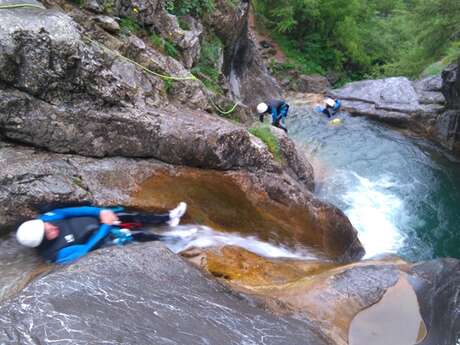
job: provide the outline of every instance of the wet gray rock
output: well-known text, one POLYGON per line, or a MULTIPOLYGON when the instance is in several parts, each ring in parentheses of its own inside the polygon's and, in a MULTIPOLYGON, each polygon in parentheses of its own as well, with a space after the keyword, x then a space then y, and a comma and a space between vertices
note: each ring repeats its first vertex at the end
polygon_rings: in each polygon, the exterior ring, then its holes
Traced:
POLYGON ((96 0, 84 0, 82 5, 85 9, 99 14, 104 12, 104 7, 101 5, 104 5, 100 3, 96 0))
MULTIPOLYGON (((46 10, 24 9, 24 14, 20 16, 8 10, 0 12, 0 36, 5 39, 1 41, 0 58, 0 94, 0 128, 4 137, 13 140, 61 153, 74 153, 97 157, 119 155, 123 156, 156 158, 170 163, 222 169, 235 169, 247 164, 243 161, 256 159, 267 168, 271 164, 269 152, 244 129, 218 118, 198 112, 171 109, 167 112, 158 110, 156 106, 164 100, 157 90, 164 84, 159 78, 144 74, 132 64, 103 49, 95 42, 85 43, 71 18, 61 13, 46 10)), ((128 38, 125 49, 135 58, 150 60, 148 67, 155 68, 152 50, 148 50, 143 41, 133 36, 128 38)), ((179 85, 171 91, 177 102, 183 99, 189 104, 207 102, 206 95, 196 96, 197 87, 183 88, 179 85)), ((166 58, 160 65, 169 65, 166 58)))
POLYGON ((0 142, 0 160, 2 168, 0 172, 0 233, 14 229, 16 225, 25 220, 34 217, 49 205, 54 206, 85 202, 95 203, 100 205, 129 204, 129 197, 136 185, 152 174, 155 170, 161 168, 168 169, 168 165, 153 161, 141 161, 118 158, 99 160, 85 158, 72 155, 60 155, 41 152, 34 149, 0 142))
POLYGON ((460 110, 451 109, 453 110, 448 110, 441 114, 436 122, 434 134, 439 142, 445 147, 458 155, 460 154, 460 110))
POLYGON ((94 19, 97 24, 103 29, 110 33, 114 33, 115 34, 119 32, 120 30, 120 26, 117 21, 113 18, 108 16, 96 16, 94 19))
POLYGON ((241 1, 235 6, 225 0, 217 0, 215 10, 203 19, 203 23, 212 28, 225 45, 224 53, 223 72, 228 82, 232 96, 252 108, 260 102, 273 98, 279 98, 281 94, 281 90, 278 84, 274 78, 270 76, 259 53, 255 43, 251 38, 248 26, 248 21, 250 1, 241 1))
POLYGON ((442 79, 440 75, 436 75, 434 76, 430 76, 420 80, 413 82, 414 89, 415 89, 419 97, 419 103, 424 104, 436 104, 443 105, 447 102, 442 92, 442 79))
POLYGON ((249 134, 245 128, 234 125, 222 119, 202 113, 198 114, 191 111, 184 113, 171 113, 145 108, 141 111, 134 108, 112 109, 110 113, 88 109, 67 109, 50 105, 19 91, 2 89, 0 104, 0 124, 4 137, 60 153, 76 153, 87 156, 99 157, 121 155, 119 156, 155 158, 169 163, 226 170, 239 168, 276 170, 272 161, 272 156, 260 140, 249 134))
POLYGON ((252 114, 255 114, 255 107, 258 103, 272 99, 281 98, 281 89, 275 79, 269 75, 261 57, 257 54, 255 44, 251 39, 242 38, 238 42, 237 47, 234 51, 230 64, 227 58, 224 62, 224 69, 226 64, 230 65, 227 76, 231 91, 235 97, 243 102, 250 107, 252 114))
POLYGON ((419 128, 425 128, 428 132, 430 123, 419 123, 423 120, 430 118, 434 119, 444 108, 444 100, 442 95, 439 91, 439 79, 435 78, 430 78, 414 83, 404 77, 396 77, 387 79, 373 80, 368 80, 350 83, 343 88, 332 91, 331 95, 342 100, 344 109, 348 110, 353 115, 364 115, 379 120, 402 126, 413 125, 419 128))
POLYGON ((453 64, 447 67, 442 73, 442 91, 446 99, 447 103, 447 107, 450 109, 460 109, 460 77, 458 71, 458 66, 459 62, 457 64, 453 64))
POLYGON ((258 308, 251 299, 233 294, 225 288, 211 280, 158 243, 101 249, 80 260, 77 264, 59 269, 35 281, 14 298, 0 305, 0 344, 31 344, 50 342, 63 342, 75 344, 86 344, 104 341, 108 343, 127 344, 234 344, 298 345, 309 344, 321 345, 327 343, 313 332, 309 322, 273 315, 258 308))
POLYGON ((134 69, 130 73, 139 80, 137 84, 132 84, 124 78, 120 78, 118 71, 120 64, 112 64, 119 61, 113 55, 109 56, 94 43, 84 43, 76 24, 70 17, 60 12, 51 10, 29 9, 19 9, 20 13, 15 10, 1 10, 0 15, 0 84, 8 85, 48 103, 56 105, 66 102, 72 102, 76 108, 80 102, 94 102, 94 106, 106 104, 116 104, 135 103, 144 91, 139 85, 143 82, 148 83, 146 77, 134 69))
POLYGON ((460 293, 460 261, 453 259, 442 259, 416 264, 411 269, 411 283, 416 291, 422 316, 428 330, 427 336, 419 345, 450 345, 458 343, 460 336, 460 301, 458 297, 460 293))
POLYGON ((281 154, 286 163, 286 171, 296 180, 302 182, 312 193, 314 189, 314 173, 313 168, 309 161, 306 158, 305 154, 298 149, 293 141, 288 138, 284 131, 275 127, 270 127, 271 131, 277 138, 279 142, 281 154))
POLYGON ((447 102, 447 109, 444 113, 440 115, 439 119, 436 123, 434 134, 439 142, 444 146, 456 154, 460 156, 460 78, 458 72, 458 63, 449 66, 442 72, 442 90, 447 102))
MULTIPOLYGON (((132 18, 143 27, 148 27, 172 43, 180 49, 180 54, 184 65, 188 70, 196 63, 200 52, 200 38, 203 32, 203 27, 200 22, 191 17, 184 19, 187 23, 189 28, 185 30, 180 27, 177 17, 168 13, 165 8, 165 1, 151 0, 141 0, 133 1, 115 0, 110 8, 110 14, 115 16, 132 18)), ((106 0, 95 0, 99 7, 105 8, 106 0)))
POLYGON ((412 82, 403 77, 390 78, 378 80, 369 80, 351 83, 340 89, 331 92, 332 96, 339 98, 343 101, 343 109, 349 111, 351 115, 362 115, 400 127, 406 127, 415 132, 426 136, 453 151, 457 150, 457 141, 456 137, 457 125, 457 116, 450 112, 446 112, 446 99, 449 106, 449 92, 446 92, 446 79, 453 79, 451 71, 444 74, 444 85, 440 76, 433 76, 412 82))
MULTIPOLYGON (((356 102, 360 102, 373 105, 375 110, 379 112, 371 115, 378 117, 380 112, 384 114, 387 112, 397 112, 407 114, 415 113, 420 110, 420 105, 418 101, 418 96, 410 81, 406 78, 402 77, 377 80, 368 80, 350 83, 338 90, 334 90, 332 95, 344 101, 343 106, 348 108, 348 101, 356 102)), ((351 110, 352 114, 355 111, 351 110)))
POLYGON ((327 78, 319 75, 301 75, 293 81, 294 87, 291 87, 291 90, 298 92, 307 93, 320 93, 318 94, 326 93, 330 87, 330 84, 327 78))
POLYGON ((182 60, 186 68, 190 69, 197 63, 199 58, 201 49, 200 40, 204 28, 200 22, 189 15, 182 20, 187 23, 188 29, 186 30, 182 29, 176 16, 169 14, 165 11, 163 15, 159 17, 161 22, 155 24, 163 37, 173 42, 178 47, 179 47, 182 53, 182 60))

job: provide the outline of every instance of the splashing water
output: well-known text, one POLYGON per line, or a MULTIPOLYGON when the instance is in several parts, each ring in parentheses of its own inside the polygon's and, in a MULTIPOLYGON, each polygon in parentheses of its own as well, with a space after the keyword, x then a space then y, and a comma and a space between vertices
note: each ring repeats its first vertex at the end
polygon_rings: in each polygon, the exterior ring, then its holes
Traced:
POLYGON ((344 211, 358 231, 358 235, 366 250, 366 258, 385 253, 393 253, 410 260, 424 260, 442 256, 460 257, 460 219, 457 214, 460 201, 460 164, 448 160, 442 151, 425 140, 410 138, 397 131, 379 123, 360 117, 351 117, 343 113, 337 116, 342 119, 340 126, 331 126, 328 118, 315 112, 308 106, 304 105, 293 108, 290 117, 290 135, 306 152, 315 169, 316 185, 315 193, 321 198, 334 204, 344 211))
POLYGON ((388 192, 388 188, 394 186, 386 176, 373 182, 352 172, 357 181, 354 188, 345 193, 343 197, 345 202, 349 205, 345 212, 358 231, 361 242, 366 249, 366 258, 387 252, 394 253, 403 246, 406 236, 399 229, 396 225, 398 222, 397 218, 406 213, 404 203, 397 195, 388 192))
POLYGON ((254 236, 244 236, 234 233, 223 233, 215 231, 209 227, 196 225, 183 225, 176 228, 162 232, 163 239, 161 241, 170 249, 176 253, 195 247, 200 248, 213 247, 227 245, 232 245, 240 247, 259 255, 274 258, 294 258, 310 260, 318 259, 318 255, 312 250, 305 248, 296 248, 294 249, 262 241, 254 236))

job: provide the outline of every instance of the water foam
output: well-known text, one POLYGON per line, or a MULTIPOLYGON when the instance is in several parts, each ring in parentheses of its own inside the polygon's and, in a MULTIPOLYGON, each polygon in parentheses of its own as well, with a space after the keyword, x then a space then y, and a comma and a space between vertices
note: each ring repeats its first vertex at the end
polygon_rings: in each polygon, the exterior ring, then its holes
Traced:
POLYGON ((261 240, 254 236, 245 236, 235 233, 221 233, 205 226, 192 226, 184 225, 160 234, 166 237, 162 240, 169 249, 176 253, 186 250, 193 247, 203 248, 210 247, 228 245, 234 245, 245 249, 259 255, 274 258, 293 258, 313 260, 319 257, 312 252, 304 248, 294 250, 280 245, 275 245, 261 240))
POLYGON ((354 226, 358 231, 360 240, 365 248, 367 258, 383 253, 397 253, 399 249, 403 246, 406 237, 403 233, 396 225, 403 226, 409 218, 407 214, 403 200, 390 189, 397 187, 396 183, 392 181, 391 176, 382 176, 373 181, 369 179, 352 172, 355 182, 352 187, 342 196, 347 205, 345 212, 354 226))

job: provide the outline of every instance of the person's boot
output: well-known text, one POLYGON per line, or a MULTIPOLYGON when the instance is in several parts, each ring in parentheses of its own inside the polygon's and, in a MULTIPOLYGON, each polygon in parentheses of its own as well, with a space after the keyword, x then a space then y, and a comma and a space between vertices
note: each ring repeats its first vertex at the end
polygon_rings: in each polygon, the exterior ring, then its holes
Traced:
POLYGON ((169 210, 169 214, 170 220, 167 222, 169 226, 173 227, 177 226, 180 222, 181 217, 184 215, 187 209, 187 204, 184 202, 180 202, 177 207, 170 211, 169 210))

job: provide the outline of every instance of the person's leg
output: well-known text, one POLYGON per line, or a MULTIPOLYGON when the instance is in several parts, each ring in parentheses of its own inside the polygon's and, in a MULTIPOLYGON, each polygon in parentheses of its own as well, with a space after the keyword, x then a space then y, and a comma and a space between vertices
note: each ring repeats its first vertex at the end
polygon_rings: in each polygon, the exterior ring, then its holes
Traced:
POLYGON ((272 118, 272 125, 278 127, 279 125, 279 115, 276 109, 274 109, 271 114, 272 118))
POLYGON ((286 104, 284 104, 281 109, 279 115, 279 128, 283 129, 287 134, 287 129, 286 120, 289 108, 290 107, 286 104))
POLYGON ((169 213, 165 214, 142 213, 134 212, 127 213, 126 211, 122 213, 116 213, 122 224, 129 224, 136 228, 142 227, 142 225, 161 225, 167 223, 171 219, 169 213))
POLYGON ((139 242, 143 242, 156 241, 161 240, 161 238, 165 236, 163 236, 152 233, 141 231, 135 231, 137 232, 132 232, 132 237, 134 241, 139 242))
POLYGON ((177 207, 167 213, 163 214, 143 213, 136 212, 126 213, 128 212, 117 213, 118 218, 119 218, 122 225, 128 228, 140 228, 145 225, 165 225, 176 226, 180 223, 180 218, 185 214, 187 207, 186 203, 181 202, 177 207))
POLYGON ((280 121, 279 126, 279 128, 283 129, 286 133, 288 132, 286 124, 286 118, 287 117, 283 116, 280 121))

